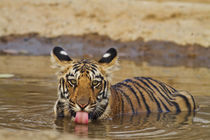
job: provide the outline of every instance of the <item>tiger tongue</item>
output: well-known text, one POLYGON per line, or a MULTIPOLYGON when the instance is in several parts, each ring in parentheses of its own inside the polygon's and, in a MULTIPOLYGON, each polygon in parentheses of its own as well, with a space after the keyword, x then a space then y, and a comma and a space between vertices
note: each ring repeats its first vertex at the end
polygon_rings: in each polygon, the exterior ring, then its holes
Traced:
POLYGON ((77 123, 84 124, 88 124, 88 113, 86 112, 81 112, 83 111, 79 112, 76 112, 75 121, 77 123))

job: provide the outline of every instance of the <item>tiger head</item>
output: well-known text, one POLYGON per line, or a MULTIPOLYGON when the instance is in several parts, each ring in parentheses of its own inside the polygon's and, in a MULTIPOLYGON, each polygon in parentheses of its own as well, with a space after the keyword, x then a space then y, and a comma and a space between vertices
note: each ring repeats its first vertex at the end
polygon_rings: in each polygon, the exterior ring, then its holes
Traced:
POLYGON ((57 74, 59 79, 58 92, 58 98, 64 101, 68 106, 68 111, 72 119, 75 119, 76 112, 87 112, 89 121, 95 120, 101 117, 105 116, 109 109, 108 110, 109 97, 111 93, 110 88, 111 73, 118 68, 118 61, 117 52, 114 48, 110 48, 103 56, 99 61, 91 60, 87 59, 75 60, 71 59, 63 48, 59 47, 55 47, 51 53, 51 59, 53 66, 59 69, 57 74))

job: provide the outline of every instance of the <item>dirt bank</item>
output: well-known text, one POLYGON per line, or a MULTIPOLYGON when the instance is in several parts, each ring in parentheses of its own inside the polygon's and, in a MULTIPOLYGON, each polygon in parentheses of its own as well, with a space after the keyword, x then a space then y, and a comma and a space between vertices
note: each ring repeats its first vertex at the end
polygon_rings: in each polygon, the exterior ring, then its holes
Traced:
POLYGON ((142 38, 138 38, 137 40, 133 41, 122 42, 118 40, 113 40, 107 36, 103 36, 96 34, 87 34, 80 36, 68 35, 64 35, 56 37, 44 37, 37 34, 26 34, 24 35, 12 35, 0 37, 0 54, 11 54, 18 55, 16 54, 33 55, 49 55, 49 54, 53 47, 58 45, 64 47, 72 58, 80 58, 85 56, 90 57, 101 57, 103 53, 111 47, 117 48, 121 59, 125 58, 127 59, 134 60, 139 63, 146 62, 152 65, 167 66, 177 66, 200 67, 206 67, 210 68, 210 48, 205 48, 200 45, 196 44, 190 44, 182 45, 172 42, 168 41, 164 41, 154 40, 146 41, 142 38))
POLYGON ((199 44, 204 47, 210 47, 210 0, 204 0, 201 1, 197 0, 163 0, 144 1, 142 0, 90 0, 86 1, 82 0, 48 0, 44 1, 40 0, 0 0, 0 36, 3 36, 13 34, 27 34, 33 32, 40 34, 41 36, 52 37, 66 34, 67 35, 81 36, 85 34, 96 33, 110 37, 113 40, 118 40, 122 42, 127 42, 134 41, 142 37, 146 41, 154 40, 163 41, 170 41, 182 45, 191 44, 199 44))

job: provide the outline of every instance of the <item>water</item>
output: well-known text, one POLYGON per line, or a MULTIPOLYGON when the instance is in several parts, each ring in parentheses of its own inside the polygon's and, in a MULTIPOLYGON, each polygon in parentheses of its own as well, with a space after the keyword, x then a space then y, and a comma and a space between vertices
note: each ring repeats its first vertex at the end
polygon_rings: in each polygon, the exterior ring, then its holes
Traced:
MULTIPOLYGON (((9 78, 0 78, 0 130, 4 130, 8 133, 12 131, 19 132, 19 130, 30 133, 37 136, 37 132, 47 131, 51 134, 58 133, 62 135, 65 133, 84 138, 89 138, 126 139, 196 139, 209 139, 210 135, 210 69, 204 68, 169 67, 158 67, 150 66, 144 63, 140 65, 130 61, 121 60, 121 70, 117 73, 114 74, 113 83, 117 82, 129 77, 136 76, 149 76, 167 83, 178 89, 187 90, 191 92, 195 96, 196 100, 200 107, 199 111, 195 113, 189 114, 185 112, 179 114, 167 113, 163 113, 159 114, 155 113, 149 114, 141 114, 134 116, 129 115, 116 117, 112 120, 107 120, 94 122, 87 125, 77 125, 67 119, 54 120, 53 111, 53 106, 56 99, 56 94, 57 83, 54 70, 50 69, 50 64, 49 57, 15 56, 0 56, 0 74, 14 74, 14 76, 9 78)), ((64 138, 68 138, 70 137, 65 135, 64 138)), ((54 139, 49 137, 46 139, 54 139)), ((24 139, 25 132, 22 138, 24 139)), ((0 137, 2 132, 0 131, 0 137)))

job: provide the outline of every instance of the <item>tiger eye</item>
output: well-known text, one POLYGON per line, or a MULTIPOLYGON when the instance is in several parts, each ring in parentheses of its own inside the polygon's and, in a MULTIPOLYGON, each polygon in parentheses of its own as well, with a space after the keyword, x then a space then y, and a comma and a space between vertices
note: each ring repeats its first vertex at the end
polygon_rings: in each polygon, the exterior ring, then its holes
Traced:
POLYGON ((77 83, 78 82, 74 79, 67 80, 71 83, 70 84, 76 85, 77 83))
POLYGON ((96 85, 100 84, 100 81, 94 80, 92 83, 93 86, 98 86, 96 85))

